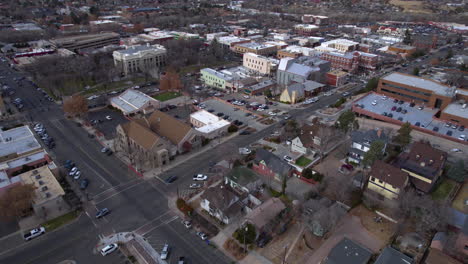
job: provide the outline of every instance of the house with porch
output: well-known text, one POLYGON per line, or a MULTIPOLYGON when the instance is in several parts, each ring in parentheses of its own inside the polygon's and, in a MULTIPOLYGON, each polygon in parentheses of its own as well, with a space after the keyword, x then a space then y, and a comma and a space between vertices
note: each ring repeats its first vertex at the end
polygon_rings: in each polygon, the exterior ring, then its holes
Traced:
POLYGON ((359 130, 355 131, 352 131, 351 136, 352 141, 350 149, 348 155, 348 160, 355 163, 360 164, 364 157, 365 153, 369 151, 371 144, 376 141, 380 141, 384 142, 383 152, 385 152, 388 140, 388 136, 380 128, 375 130, 369 130, 363 131, 359 130))
POLYGON ((285 161, 272 153, 262 148, 257 149, 256 154, 252 168, 256 172, 261 175, 269 177, 277 181, 281 182, 287 177, 291 175, 293 167, 285 161))
POLYGON ((220 185, 208 188, 201 196, 200 204, 201 208, 208 212, 212 216, 216 218, 220 221, 225 224, 231 223, 234 219, 240 215, 244 206, 240 199, 241 199, 232 188, 228 185, 220 184, 220 185))
POLYGON ((447 153, 444 152, 433 147, 427 142, 414 142, 409 151, 403 153, 398 157, 397 164, 401 170, 409 174, 411 184, 419 191, 427 193, 431 192, 434 186, 442 174, 447 158, 447 153))

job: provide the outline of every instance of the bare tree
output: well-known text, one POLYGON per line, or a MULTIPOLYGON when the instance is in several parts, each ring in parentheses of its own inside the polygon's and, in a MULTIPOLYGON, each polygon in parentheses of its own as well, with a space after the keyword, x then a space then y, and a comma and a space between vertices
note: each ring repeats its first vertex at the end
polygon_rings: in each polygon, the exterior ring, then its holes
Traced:
POLYGON ((30 184, 25 184, 23 185, 18 185, 14 186, 9 189, 4 193, 0 199, 0 216, 1 216, 7 219, 15 218, 18 219, 26 214, 30 211, 35 194, 35 189, 34 185, 30 184))
POLYGON ((70 115, 80 117, 87 113, 88 109, 88 105, 87 101, 83 96, 79 95, 74 95, 64 101, 63 106, 64 112, 70 115))
POLYGON ((319 141, 318 148, 320 154, 320 158, 323 159, 323 158, 333 145, 337 143, 337 138, 340 138, 340 132, 332 127, 323 125, 320 125, 320 126, 315 136, 318 140, 319 141))

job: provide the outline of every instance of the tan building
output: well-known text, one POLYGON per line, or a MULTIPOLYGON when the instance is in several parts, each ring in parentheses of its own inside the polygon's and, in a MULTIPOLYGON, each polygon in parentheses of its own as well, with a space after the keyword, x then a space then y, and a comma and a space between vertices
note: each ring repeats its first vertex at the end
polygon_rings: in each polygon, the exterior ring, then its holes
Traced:
POLYGON ((282 49, 277 52, 277 58, 280 59, 288 57, 293 58, 297 58, 303 55, 302 52, 297 51, 293 50, 282 49))
POLYGON ((237 54, 253 53, 259 55, 269 56, 272 55, 276 55, 277 49, 276 45, 263 44, 252 42, 248 43, 244 43, 238 44, 234 46, 234 52, 239 53, 237 54))
POLYGON ((154 76, 157 75, 161 66, 165 65, 166 61, 166 56, 167 52, 164 46, 158 45, 148 45, 143 45, 131 46, 124 50, 118 50, 113 52, 114 63, 119 70, 125 75, 133 73, 140 73, 138 72, 148 73, 154 76))
POLYGON ((252 53, 245 53, 243 56, 243 66, 249 69, 257 72, 261 74, 268 75, 270 74, 276 65, 271 62, 271 60, 266 57, 262 56, 252 53))
POLYGON ((326 52, 330 51, 347 52, 354 51, 359 49, 359 44, 360 43, 345 39, 333 39, 335 40, 327 41, 320 44, 322 45, 315 48, 315 49, 319 51, 326 52))
POLYGON ((87 48, 99 48, 110 45, 119 45, 120 35, 112 32, 112 33, 89 34, 65 37, 53 39, 52 38, 51 42, 54 46, 54 48, 63 48, 74 51, 87 48))
POLYGON ((395 44, 390 46, 389 45, 388 52, 390 53, 401 54, 405 54, 410 55, 416 51, 416 48, 412 46, 400 44, 395 44))
POLYGON ((455 89, 451 87, 432 80, 398 72, 394 72, 380 78, 376 92, 384 94, 397 99, 415 103, 421 105, 432 108, 444 109, 446 107, 450 104, 455 94, 455 89))
POLYGON ((35 196, 33 202, 33 208, 36 214, 41 215, 46 215, 49 208, 52 210, 56 210, 57 207, 61 207, 64 211, 68 206, 63 199, 64 191, 60 184, 51 170, 56 168, 55 163, 49 164, 23 173, 19 175, 23 184, 32 184, 35 188, 35 196))
POLYGON ((163 166, 168 164, 172 146, 168 141, 160 137, 146 126, 142 124, 145 120, 137 121, 131 121, 117 126, 117 137, 115 145, 116 150, 125 152, 133 165, 134 163, 138 167, 145 167, 154 168, 163 166))

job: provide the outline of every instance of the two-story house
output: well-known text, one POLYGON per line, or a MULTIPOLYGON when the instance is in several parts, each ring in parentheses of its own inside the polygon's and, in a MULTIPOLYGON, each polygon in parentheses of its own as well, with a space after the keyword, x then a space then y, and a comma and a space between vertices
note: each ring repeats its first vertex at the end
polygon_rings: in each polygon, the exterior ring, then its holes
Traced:
POLYGON ((410 181, 414 186, 418 190, 426 193, 430 192, 441 175, 447 159, 447 153, 432 147, 430 143, 420 142, 414 142, 408 153, 403 153, 398 157, 397 163, 401 170, 408 173, 410 177, 410 181))
POLYGON ((306 124, 301 127, 299 136, 298 136, 291 141, 291 151, 298 153, 305 154, 323 151, 323 152, 327 152, 338 142, 335 140, 328 140, 329 136, 337 131, 332 127, 326 124, 320 123, 319 119, 314 119, 311 125, 306 124))
POLYGON ((256 150, 256 155, 252 169, 256 172, 262 175, 270 177, 278 181, 282 182, 284 178, 290 176, 292 171, 292 167, 287 162, 270 152, 262 148, 256 150))
POLYGON ((229 185, 220 184, 220 185, 213 187, 208 188, 201 196, 200 205, 202 209, 206 210, 209 214, 225 224, 228 224, 241 213, 243 206, 239 196, 231 189, 229 185))
POLYGON ((409 180, 407 173, 399 169, 380 160, 376 160, 371 168, 369 180, 367 186, 367 190, 375 192, 382 197, 389 199, 397 199, 400 193, 407 185, 409 180))
POLYGON ((352 143, 348 155, 348 160, 355 163, 360 164, 364 157, 364 154, 369 151, 371 144, 376 141, 382 141, 385 145, 382 151, 385 152, 388 140, 387 135, 380 129, 375 130, 359 131, 353 131, 351 134, 352 143))

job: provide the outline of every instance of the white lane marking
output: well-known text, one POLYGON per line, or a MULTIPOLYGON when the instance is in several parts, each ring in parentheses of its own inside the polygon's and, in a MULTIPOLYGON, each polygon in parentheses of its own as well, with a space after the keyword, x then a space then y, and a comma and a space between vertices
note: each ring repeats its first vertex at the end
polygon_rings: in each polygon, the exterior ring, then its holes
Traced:
POLYGON ((120 194, 121 193, 138 185, 146 181, 142 181, 142 182, 137 183, 126 188, 120 191, 115 193, 110 196, 98 201, 96 201, 96 205, 97 204, 101 203, 115 196, 120 194))
POLYGON ((85 211, 86 214, 90 219, 93 224, 97 229, 98 226, 97 225, 93 220, 87 211, 85 211))

